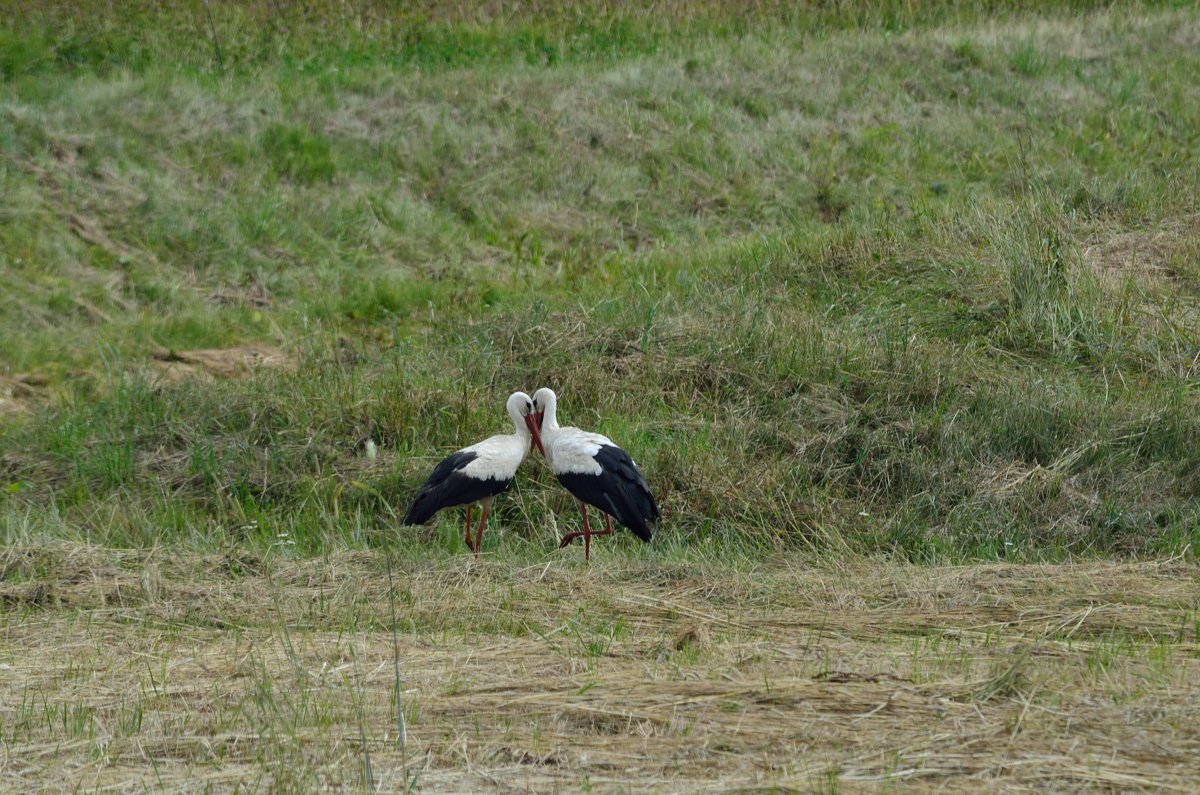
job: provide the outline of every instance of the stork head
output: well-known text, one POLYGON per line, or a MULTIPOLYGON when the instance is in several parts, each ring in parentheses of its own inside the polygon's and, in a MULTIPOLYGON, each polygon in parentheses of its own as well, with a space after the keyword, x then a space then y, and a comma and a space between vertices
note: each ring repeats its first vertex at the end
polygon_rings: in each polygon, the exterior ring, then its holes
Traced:
POLYGON ((512 419, 519 433, 523 430, 527 430, 532 438, 533 442, 544 455, 544 451, 540 437, 540 429, 532 398, 525 393, 517 391, 513 393, 508 399, 506 407, 509 415, 512 419))
POLYGON ((550 428, 557 428, 556 409, 557 400, 555 392, 549 388, 542 387, 535 392, 533 398, 533 406, 536 417, 536 424, 540 432, 548 422, 550 428))

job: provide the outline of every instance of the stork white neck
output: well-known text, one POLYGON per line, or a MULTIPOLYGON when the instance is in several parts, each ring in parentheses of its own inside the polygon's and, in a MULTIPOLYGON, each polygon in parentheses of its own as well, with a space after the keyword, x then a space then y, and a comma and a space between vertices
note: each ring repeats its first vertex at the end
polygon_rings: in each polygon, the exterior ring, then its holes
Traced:
POLYGON ((526 416, 532 408, 531 398, 523 392, 514 392, 509 398, 506 404, 506 410, 514 425, 515 431, 514 435, 528 443, 532 437, 526 422, 526 416))
POLYGON ((541 434, 552 434, 560 428, 556 415, 557 401, 556 394, 550 388, 541 388, 535 394, 534 400, 537 410, 542 413, 541 422, 541 434))

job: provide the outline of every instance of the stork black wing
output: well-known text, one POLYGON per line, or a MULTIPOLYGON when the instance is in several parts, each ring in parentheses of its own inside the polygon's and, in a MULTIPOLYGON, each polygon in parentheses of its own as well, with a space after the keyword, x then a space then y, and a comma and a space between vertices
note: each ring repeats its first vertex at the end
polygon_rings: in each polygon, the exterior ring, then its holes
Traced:
POLYGON ((459 451, 443 459, 435 468, 416 496, 404 519, 405 525, 416 525, 426 523, 441 509, 475 502, 506 491, 512 480, 482 479, 463 474, 461 470, 479 456, 474 452, 459 451))
POLYGON ((660 516, 658 507, 646 481, 628 454, 621 448, 604 444, 593 457, 603 470, 597 475, 568 473, 557 476, 559 481, 575 497, 609 514, 644 541, 649 541, 652 536, 652 526, 660 516))

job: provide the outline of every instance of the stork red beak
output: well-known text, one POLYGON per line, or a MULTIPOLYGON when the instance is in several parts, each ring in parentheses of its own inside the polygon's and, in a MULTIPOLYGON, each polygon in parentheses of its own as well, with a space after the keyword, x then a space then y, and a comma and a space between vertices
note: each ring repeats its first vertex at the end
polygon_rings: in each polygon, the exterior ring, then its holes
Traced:
POLYGON ((525 417, 526 424, 530 431, 534 444, 541 453, 545 458, 545 450, 540 435, 541 417, 541 413, 531 413, 525 417))

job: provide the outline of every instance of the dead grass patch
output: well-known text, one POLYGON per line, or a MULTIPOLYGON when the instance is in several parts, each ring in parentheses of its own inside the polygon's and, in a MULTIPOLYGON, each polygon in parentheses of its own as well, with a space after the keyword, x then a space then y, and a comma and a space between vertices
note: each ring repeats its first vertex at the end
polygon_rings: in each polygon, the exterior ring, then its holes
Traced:
POLYGON ((408 734, 403 753, 397 744, 387 580, 380 554, 342 553, 317 561, 255 556, 254 566, 231 565, 227 555, 195 556, 162 550, 129 552, 62 546, 5 550, 0 600, 11 610, 0 646, 7 682, 0 708, 11 764, 0 765, 4 786, 17 789, 54 779, 66 787, 205 787, 223 791, 253 780, 300 791, 359 786, 367 754, 375 787, 396 792, 415 776, 421 790, 623 791, 631 787, 666 792, 789 790, 839 783, 969 791, 1036 788, 1058 791, 1191 788, 1191 761, 1200 750, 1196 613, 1200 600, 1196 565, 1175 561, 1155 563, 922 568, 863 561, 821 568, 783 566, 745 571, 694 564, 633 564, 610 558, 586 570, 555 557, 529 566, 464 558, 402 565, 396 573, 400 672, 408 734))
POLYGON ((25 413, 30 411, 34 403, 44 395, 50 384, 49 376, 37 373, 27 373, 8 376, 0 375, 0 415, 7 413, 25 413))
POLYGON ((229 306, 248 305, 263 308, 271 306, 273 302, 273 298, 265 285, 256 279, 249 279, 244 286, 237 288, 224 286, 213 289, 207 296, 208 303, 220 306, 229 306))
POLYGON ((1157 280, 1172 282, 1196 276, 1182 271, 1184 258, 1200 250, 1200 216, 1190 216, 1161 224, 1155 229, 1126 231, 1086 245, 1081 249, 1084 262, 1096 275, 1113 280, 1127 278, 1157 280))
POLYGON ((176 351, 161 349, 153 353, 153 368, 158 377, 168 382, 173 382, 190 377, 232 379, 249 377, 258 367, 281 367, 290 363, 288 356, 280 349, 260 344, 249 344, 229 348, 176 351))

